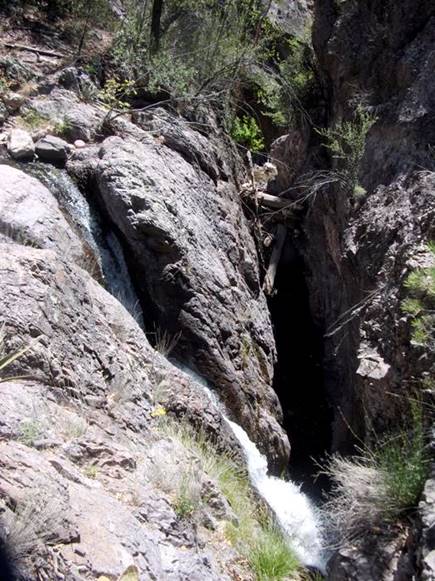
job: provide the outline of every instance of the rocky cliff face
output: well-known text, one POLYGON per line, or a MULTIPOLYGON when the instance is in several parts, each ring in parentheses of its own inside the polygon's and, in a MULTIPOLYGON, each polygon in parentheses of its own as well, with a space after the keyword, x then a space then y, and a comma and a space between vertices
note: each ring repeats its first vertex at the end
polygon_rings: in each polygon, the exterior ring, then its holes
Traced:
POLYGON ((52 579, 119 578, 128 572, 140 579, 251 579, 249 568, 226 543, 222 528, 237 519, 219 488, 188 448, 159 430, 159 416, 173 415, 202 431, 224 455, 241 459, 239 449, 220 412, 203 390, 205 381, 226 405, 227 413, 237 420, 268 455, 272 467, 279 469, 286 464, 290 445, 280 423, 282 412, 272 384, 275 349, 269 313, 260 283, 257 253, 236 186, 242 170, 236 152, 219 132, 212 117, 207 118, 207 129, 160 109, 129 121, 121 117, 108 122, 103 109, 78 98, 80 72, 70 68, 59 72, 49 65, 42 75, 36 63, 29 67, 35 78, 34 96, 20 101, 4 128, 0 165, 0 286, 2 355, 18 353, 1 377, 1 511, 20 574, 52 579), (195 521, 181 517, 173 489, 187 465, 192 465, 199 483, 198 498, 208 498, 195 521), (37 120, 36 127, 14 128, 19 115, 37 120), (148 337, 157 348, 166 352, 174 337, 171 363, 150 345, 148 337), (60 125, 65 139, 47 138, 60 125), (49 164, 34 162, 35 152, 49 164))
MULTIPOLYGON (((404 316, 401 304, 406 294, 403 285, 408 272, 430 261, 426 245, 434 236, 435 196, 433 147, 434 107, 431 72, 435 55, 434 19, 435 9, 432 2, 419 2, 417 7, 406 2, 319 2, 315 3, 314 43, 329 104, 327 114, 329 126, 350 118, 358 103, 362 103, 377 119, 369 133, 364 157, 360 166, 359 181, 366 191, 360 199, 352 199, 333 187, 316 196, 304 220, 304 239, 300 246, 305 259, 312 312, 325 335, 324 360, 327 391, 336 411, 333 432, 333 448, 347 450, 352 438, 349 428, 366 441, 376 432, 401 423, 403 404, 414 386, 434 373, 433 353, 410 343, 409 320, 404 316)), ((410 579, 408 556, 413 541, 408 534, 395 548, 384 545, 379 559, 370 558, 368 568, 355 554, 338 559, 331 570, 331 579, 410 579)), ((380 538, 377 550, 372 545, 368 552, 378 551, 384 541, 380 538)), ((433 572, 426 572, 424 578, 433 579, 433 572)), ((429 570, 431 566, 426 563, 422 568, 429 570)), ((365 551, 360 546, 357 555, 365 551)))
MULTIPOLYGON (((16 354, 0 381, 0 514, 18 548, 14 556, 27 566, 22 578, 65 579, 122 579, 127 574, 146 579, 253 579, 245 561, 225 542, 223 527, 238 520, 221 491, 194 454, 160 427, 159 416, 171 415, 203 430, 221 452, 240 458, 240 451, 219 410, 203 389, 206 382, 264 452, 275 472, 285 466, 290 452, 279 399, 272 387, 277 356, 270 311, 294 325, 292 343, 311 341, 311 333, 301 327, 313 325, 321 343, 314 358, 311 344, 293 350, 310 353, 298 363, 282 338, 280 357, 289 359, 288 370, 298 369, 298 381, 284 377, 278 389, 288 424, 301 422, 291 407, 298 398, 306 416, 324 414, 326 401, 332 413, 331 450, 351 452, 357 438, 369 443, 371 436, 401 422, 404 401, 411 388, 434 375, 434 354, 410 341, 410 320, 403 314, 404 282, 411 269, 431 263, 426 243, 435 237, 434 117, 435 9, 431 1, 316 1, 313 36, 325 102, 325 127, 350 118, 359 102, 377 118, 368 136, 358 178, 365 192, 357 198, 331 184, 308 198, 292 216, 277 278, 277 289, 291 299, 307 292, 306 306, 267 302, 262 289, 258 254, 239 192, 244 173, 242 162, 210 111, 177 114, 161 108, 113 117, 95 102, 85 102, 82 87, 95 88, 85 71, 36 58, 27 63, 3 55, 0 66, 20 83, 34 81, 30 96, 8 94, 0 108, 0 313, 2 353, 16 354), (196 520, 183 519, 170 485, 187 464, 196 470, 201 502, 196 520), (22 118, 32 120, 24 132, 15 130, 22 118)), ((432 478, 426 484, 418 526, 415 522, 343 547, 331 561, 327 577, 333 581, 435 579, 433 551, 434 485, 432 478)), ((271 152, 283 165, 270 191, 280 194, 310 170, 331 170, 315 136, 306 127, 276 141, 271 152)), ((273 17, 291 34, 302 35, 310 8, 309 2, 292 2, 286 7, 273 2, 273 17)))

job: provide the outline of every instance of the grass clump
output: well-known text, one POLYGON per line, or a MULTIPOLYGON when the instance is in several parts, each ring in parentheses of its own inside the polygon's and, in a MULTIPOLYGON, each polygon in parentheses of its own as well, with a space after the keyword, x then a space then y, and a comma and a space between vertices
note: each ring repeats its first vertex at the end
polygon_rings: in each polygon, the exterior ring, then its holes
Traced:
MULTIPOLYGON (((408 295, 402 302, 402 311, 411 317, 411 338, 414 343, 431 349, 435 348, 435 265, 423 268, 419 268, 412 271, 407 277, 404 285, 407 291, 408 295)), ((428 243, 428 250, 434 262, 435 260, 435 242, 428 243)))
POLYGON ((167 417, 158 419, 159 430, 180 443, 195 457, 194 470, 187 464, 188 479, 183 479, 174 503, 174 508, 179 516, 192 518, 202 503, 207 503, 207 498, 201 495, 200 474, 204 473, 215 482, 220 492, 226 499, 236 518, 226 523, 225 532, 226 538, 246 561, 258 581, 286 579, 300 568, 298 561, 283 534, 275 525, 271 518, 259 504, 255 498, 245 470, 238 465, 236 459, 230 455, 219 452, 203 431, 196 431, 186 422, 176 422, 167 417))
POLYGON ((290 549, 281 532, 272 525, 262 530, 252 547, 249 554, 249 562, 259 581, 279 580, 288 576, 289 572, 297 570, 298 566, 298 562, 293 553, 290 549))
POLYGON ((27 129, 31 131, 37 130, 49 125, 48 119, 43 115, 34 109, 30 109, 24 113, 19 119, 22 125, 27 129))
POLYGON ((317 130, 320 135, 324 138, 324 144, 335 161, 337 165, 335 172, 340 181, 352 195, 358 195, 362 189, 358 182, 358 177, 360 164, 364 154, 367 134, 377 119, 360 105, 355 109, 354 118, 350 121, 345 121, 338 123, 335 127, 317 130))
POLYGON ((418 401, 411 401, 408 425, 400 430, 378 439, 374 446, 361 448, 357 456, 345 458, 337 454, 329 458, 323 471, 330 477, 332 484, 330 495, 324 507, 325 519, 331 529, 331 534, 341 543, 362 538, 369 532, 375 528, 385 529, 387 525, 392 524, 417 507, 429 471, 430 457, 426 444, 422 404, 418 401))

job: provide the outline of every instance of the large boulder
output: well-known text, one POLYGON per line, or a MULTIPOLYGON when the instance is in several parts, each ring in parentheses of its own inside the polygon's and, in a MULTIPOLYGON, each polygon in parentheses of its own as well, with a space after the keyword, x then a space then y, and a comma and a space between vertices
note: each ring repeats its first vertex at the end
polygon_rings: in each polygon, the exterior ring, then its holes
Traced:
POLYGON ((52 135, 48 135, 37 141, 35 150, 40 160, 50 162, 60 166, 64 165, 67 159, 69 151, 71 150, 71 146, 67 142, 60 138, 52 135))
MULTIPOLYGON (((217 165, 212 162, 205 138, 196 140, 198 166, 186 158, 186 145, 193 137, 191 128, 180 144, 176 147, 177 131, 166 122, 163 128, 170 136, 169 147, 143 132, 139 141, 137 137, 110 137, 104 141, 95 159, 95 150, 75 159, 70 166, 77 175, 86 176, 98 185, 100 201, 129 248, 130 265, 144 302, 153 305, 155 321, 163 329, 180 336, 175 352, 175 357, 205 378, 219 393, 234 416, 268 455, 274 467, 285 463, 288 453, 288 441, 278 422, 281 417, 279 401, 271 386, 275 353, 274 340, 266 301, 260 286, 256 251, 237 191, 230 181, 217 181, 217 171, 211 171, 213 179, 204 171, 217 165)), ((183 135, 183 126, 177 130, 183 135)))
MULTIPOLYGON (((174 442, 166 441, 154 412, 164 402, 166 414, 172 412, 201 425, 227 454, 238 448, 220 413, 199 384, 170 364, 151 348, 142 330, 124 308, 83 270, 52 251, 9 242, 0 246, 0 319, 4 352, 13 353, 25 347, 25 352, 2 372, 0 407, 0 429, 2 476, 0 490, 1 519, 16 565, 33 578, 42 571, 51 579, 57 571, 68 578, 106 577, 117 579, 131 567, 143 579, 227 579, 221 568, 228 570, 236 555, 222 540, 207 544, 208 534, 205 528, 198 529, 176 515, 171 495, 164 491, 155 472, 176 469, 186 461, 186 450, 174 451, 174 442)), ((207 505, 198 509, 205 522, 229 517, 207 505)))
POLYGON ((25 130, 16 128, 11 131, 8 137, 7 149, 13 159, 22 161, 34 159, 35 147, 31 135, 25 130))

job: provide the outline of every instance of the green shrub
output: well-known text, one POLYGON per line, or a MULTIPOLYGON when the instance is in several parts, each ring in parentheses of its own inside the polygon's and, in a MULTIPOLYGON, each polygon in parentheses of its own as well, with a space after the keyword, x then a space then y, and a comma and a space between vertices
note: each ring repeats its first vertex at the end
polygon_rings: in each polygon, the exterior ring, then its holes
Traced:
MULTIPOLYGON (((409 295, 402 302, 402 311, 410 316, 411 320, 411 337, 413 342, 431 349, 435 346, 435 266, 431 266, 424 268, 419 268, 412 271, 406 278, 404 285, 409 295)), ((434 243, 429 243, 428 250, 432 255, 435 261, 435 247, 434 243)))
POLYGON ((341 181, 352 195, 358 192, 358 177, 360 165, 365 149, 366 138, 369 131, 376 121, 374 116, 366 111, 360 105, 356 108, 353 120, 340 122, 335 127, 317 130, 320 135, 324 138, 326 147, 337 164, 337 173, 341 181))
POLYGON ((262 132, 257 122, 253 116, 245 115, 242 117, 235 117, 231 131, 232 138, 239 144, 254 152, 256 152, 264 150, 265 144, 262 132))
POLYGON ((43 432, 43 427, 41 423, 37 420, 26 420, 21 423, 20 428, 20 435, 19 440, 27 446, 32 447, 34 446, 36 440, 42 436, 43 432))
POLYGON ((123 80, 113 77, 106 80, 103 89, 99 93, 99 97, 104 104, 108 106, 110 110, 117 109, 127 109, 129 105, 128 99, 136 94, 136 90, 134 81, 126 79, 123 80))
POLYGON ((233 88, 239 84, 242 71, 253 65, 265 51, 261 24, 265 17, 265 11, 260 0, 228 0, 224 2, 205 0, 166 0, 160 3, 162 10, 159 19, 153 19, 153 7, 157 2, 144 3, 131 0, 127 5, 127 15, 117 35, 114 50, 115 60, 130 79, 134 78, 149 90, 154 92, 165 91, 175 98, 195 99, 200 96, 221 105, 233 88))
POLYGON ((273 527, 269 527, 262 530, 249 552, 248 560, 255 574, 258 581, 266 581, 279 580, 287 578, 298 569, 298 562, 294 554, 289 547, 288 543, 284 539, 281 532, 273 527))
POLYGON ((385 507, 386 516, 395 518, 402 512, 416 507, 420 497, 426 480, 428 476, 429 458, 423 426, 423 416, 421 404, 411 403, 412 424, 408 430, 403 430, 380 443, 374 451, 374 461, 384 479, 390 503, 385 507))
POLYGON ((328 458, 323 471, 330 477, 332 485, 329 497, 323 508, 325 513, 324 521, 330 528, 331 537, 336 537, 338 544, 365 537, 373 528, 384 528, 387 523, 395 522, 408 512, 416 508, 429 470, 430 458, 426 444, 424 429, 423 405, 417 400, 410 402, 409 418, 403 428, 382 438, 377 438, 377 443, 371 447, 363 447, 357 456, 346 458, 336 454, 328 458))

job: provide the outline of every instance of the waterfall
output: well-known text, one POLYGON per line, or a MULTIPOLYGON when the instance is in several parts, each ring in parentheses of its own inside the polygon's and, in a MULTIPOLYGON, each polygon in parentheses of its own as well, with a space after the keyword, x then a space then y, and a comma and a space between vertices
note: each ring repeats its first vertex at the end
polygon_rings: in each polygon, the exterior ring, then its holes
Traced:
POLYGON ((246 459, 249 477, 253 486, 273 512, 279 525, 287 537, 292 548, 303 565, 325 572, 327 557, 322 536, 322 526, 319 511, 297 484, 272 476, 268 475, 267 459, 258 449, 241 426, 229 419, 223 410, 223 405, 209 388, 203 378, 185 367, 179 366, 182 370, 192 376, 195 381, 200 384, 211 401, 220 411, 223 418, 231 429, 242 449, 246 459))
MULTIPOLYGON (((142 328, 143 320, 138 298, 130 278, 122 247, 115 233, 106 226, 97 210, 82 193, 66 171, 45 163, 32 163, 25 166, 26 172, 38 179, 47 187, 56 199, 61 209, 81 238, 90 248, 97 261, 104 278, 103 283, 107 291, 111 294, 126 308, 142 328)), ((14 166, 23 169, 20 165, 14 166)), ((92 198, 90 192, 88 197, 92 198)))
POLYGON ((305 566, 317 568, 324 572, 326 558, 325 558, 322 540, 320 519, 315 507, 306 495, 301 491, 299 486, 292 482, 268 475, 266 458, 261 453, 245 432, 239 425, 224 417, 238 441, 246 457, 249 476, 252 484, 274 513, 278 523, 290 541, 291 546, 300 560, 305 566))

